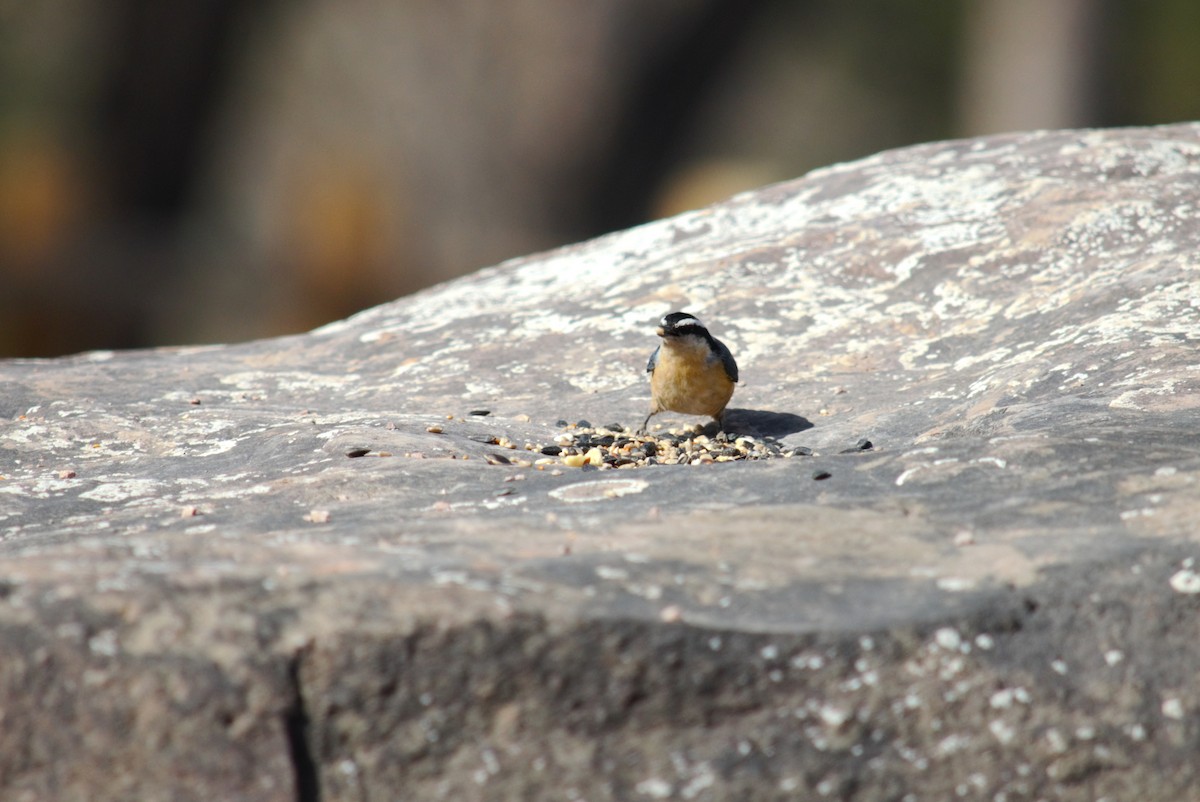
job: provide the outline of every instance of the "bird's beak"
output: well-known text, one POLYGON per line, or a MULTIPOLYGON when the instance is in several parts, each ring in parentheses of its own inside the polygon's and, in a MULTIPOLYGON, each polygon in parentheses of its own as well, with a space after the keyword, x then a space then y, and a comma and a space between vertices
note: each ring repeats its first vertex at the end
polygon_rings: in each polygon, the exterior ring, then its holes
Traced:
POLYGON ((660 326, 656 328, 656 332, 657 336, 661 337, 665 337, 666 333, 663 327, 660 326))

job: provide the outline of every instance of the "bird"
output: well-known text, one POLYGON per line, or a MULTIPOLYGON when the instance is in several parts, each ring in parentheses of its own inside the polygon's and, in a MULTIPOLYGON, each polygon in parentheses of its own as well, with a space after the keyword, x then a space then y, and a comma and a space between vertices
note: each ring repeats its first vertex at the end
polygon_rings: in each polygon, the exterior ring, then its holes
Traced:
POLYGON ((640 430, 644 433, 651 417, 663 411, 672 411, 686 414, 711 416, 721 426, 723 414, 738 381, 738 369, 735 359, 726 345, 712 335, 697 317, 683 312, 672 312, 661 319, 655 333, 663 340, 650 356, 646 370, 650 374, 651 392, 650 410, 640 430))

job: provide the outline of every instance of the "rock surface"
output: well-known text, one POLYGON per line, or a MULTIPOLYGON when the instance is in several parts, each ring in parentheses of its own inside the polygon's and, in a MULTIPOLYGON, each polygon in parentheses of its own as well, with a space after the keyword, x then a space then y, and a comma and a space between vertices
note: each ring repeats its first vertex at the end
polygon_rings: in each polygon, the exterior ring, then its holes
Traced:
POLYGON ((826 169, 707 209, 480 272, 302 336, 233 346, 113 353, 0 364, 0 796, 11 800, 724 799, 1179 799, 1196 792, 1200 726, 1200 574, 1197 569, 1200 289, 1200 125, 1024 134, 916 147, 826 169), (637 425, 649 401, 643 367, 657 317, 676 308, 697 313, 736 354, 743 373, 728 428, 815 454, 757 461, 602 470, 494 463, 494 453, 530 462, 563 431, 558 419, 637 425), (516 451, 483 442, 506 436, 516 451))

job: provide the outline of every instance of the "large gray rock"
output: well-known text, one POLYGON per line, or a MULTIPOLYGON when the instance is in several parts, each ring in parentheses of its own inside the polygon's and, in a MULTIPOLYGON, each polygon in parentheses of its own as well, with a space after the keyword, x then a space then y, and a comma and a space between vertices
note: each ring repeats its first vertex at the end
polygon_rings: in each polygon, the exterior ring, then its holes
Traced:
POLYGON ((98 354, 0 365, 0 795, 5 799, 942 799, 1178 799, 1197 792, 1200 742, 1200 574, 1196 573, 1200 304, 1200 125, 1025 134, 917 147, 831 168, 697 212, 487 270, 299 337, 231 346, 98 354), (643 368, 657 317, 680 307, 699 314, 736 353, 743 375, 728 426, 816 454, 723 464, 584 471, 490 464, 488 454, 535 457, 481 442, 480 434, 543 445, 562 432, 557 419, 639 424, 649 399, 643 368))

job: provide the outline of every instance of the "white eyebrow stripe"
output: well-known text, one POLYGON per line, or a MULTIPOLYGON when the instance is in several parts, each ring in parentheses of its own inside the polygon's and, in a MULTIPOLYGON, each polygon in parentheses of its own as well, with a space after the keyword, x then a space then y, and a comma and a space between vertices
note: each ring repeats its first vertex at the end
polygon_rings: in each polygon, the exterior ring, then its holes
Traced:
POLYGON ((674 324, 676 328, 694 326, 703 327, 702 323, 696 318, 689 316, 679 320, 674 324))

